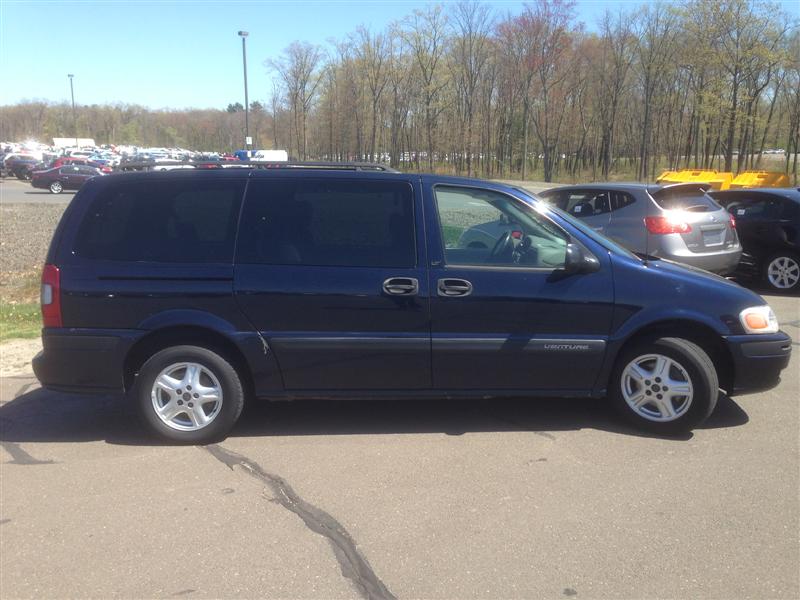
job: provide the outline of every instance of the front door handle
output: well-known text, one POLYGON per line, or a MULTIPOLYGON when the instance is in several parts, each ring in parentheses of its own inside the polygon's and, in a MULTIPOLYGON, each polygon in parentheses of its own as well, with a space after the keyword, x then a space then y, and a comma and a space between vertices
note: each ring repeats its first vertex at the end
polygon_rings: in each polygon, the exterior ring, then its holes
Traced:
POLYGON ((439 279, 437 287, 439 296, 446 297, 458 297, 467 296, 471 294, 473 290, 472 284, 468 280, 448 278, 446 279, 439 279))
POLYGON ((394 277, 385 280, 383 283, 383 289, 387 294, 395 296, 412 296, 417 295, 419 288, 418 280, 416 278, 400 277, 394 277))

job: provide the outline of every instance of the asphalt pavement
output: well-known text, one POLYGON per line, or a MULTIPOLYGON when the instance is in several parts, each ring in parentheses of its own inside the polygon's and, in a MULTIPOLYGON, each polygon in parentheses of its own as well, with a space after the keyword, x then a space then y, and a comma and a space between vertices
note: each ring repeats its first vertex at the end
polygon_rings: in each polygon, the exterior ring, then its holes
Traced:
POLYGON ((0 204, 14 204, 47 203, 67 204, 72 198, 75 192, 71 191, 65 191, 59 194, 54 194, 46 189, 33 188, 29 182, 20 180, 13 178, 2 178, 0 181, 0 204))
POLYGON ((0 597, 7 598, 211 598, 252 597, 289 598, 800 598, 800 448, 800 298, 768 297, 786 331, 794 337, 794 354, 780 387, 764 393, 722 400, 705 426, 678 440, 650 437, 624 427, 600 401, 563 399, 372 402, 301 402, 250 405, 232 435, 222 443, 205 447, 169 446, 148 437, 125 400, 48 392, 29 374, 0 381, 0 597))

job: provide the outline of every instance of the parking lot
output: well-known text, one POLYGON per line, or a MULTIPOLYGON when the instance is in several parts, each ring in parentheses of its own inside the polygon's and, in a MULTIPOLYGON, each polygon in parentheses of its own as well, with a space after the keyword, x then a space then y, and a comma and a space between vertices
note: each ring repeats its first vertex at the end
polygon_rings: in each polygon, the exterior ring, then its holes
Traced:
POLYGON ((0 204, 6 205, 11 204, 49 203, 62 204, 67 204, 74 195, 73 191, 66 190, 60 194, 53 194, 48 190, 33 188, 29 182, 19 180, 12 178, 5 178, 0 181, 0 204))
POLYGON ((309 402, 250 406, 232 436, 218 445, 203 447, 164 446, 148 437, 124 401, 106 397, 75 396, 43 391, 29 373, 3 378, 0 392, 2 433, 2 507, 0 517, 0 589, 3 597, 101 597, 484 598, 533 597, 624 598, 796 598, 800 595, 798 538, 799 492, 800 302, 797 298, 767 297, 796 348, 781 386, 765 393, 722 400, 705 426, 683 439, 649 438, 622 426, 599 401, 558 399, 501 401, 309 402))

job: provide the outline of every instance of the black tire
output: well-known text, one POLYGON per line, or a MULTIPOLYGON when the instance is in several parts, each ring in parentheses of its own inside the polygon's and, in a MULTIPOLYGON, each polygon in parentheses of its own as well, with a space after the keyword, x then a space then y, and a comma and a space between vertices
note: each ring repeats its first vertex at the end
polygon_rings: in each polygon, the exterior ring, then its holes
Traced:
POLYGON ((56 194, 60 194, 63 190, 63 184, 60 184, 62 183, 55 181, 57 182, 52 182, 49 187, 51 193, 56 194))
POLYGON ((156 353, 145 362, 137 377, 134 392, 137 408, 143 420, 149 429, 161 438, 175 442, 189 444, 205 444, 223 439, 237 422, 244 404, 244 393, 240 377, 236 370, 226 359, 215 352, 202 347, 185 345, 169 347, 156 353), (166 424, 156 413, 152 397, 155 380, 162 371, 172 365, 183 362, 197 363, 214 374, 222 390, 222 406, 214 419, 202 428, 191 431, 178 430, 166 424))
POLYGON ((763 283, 772 291, 779 293, 797 293, 800 289, 800 273, 797 272, 794 267, 800 268, 800 256, 794 253, 787 251, 781 251, 773 254, 767 257, 761 264, 761 274, 763 283), (790 265, 791 272, 787 274, 790 276, 797 274, 798 276, 794 283, 788 287, 780 287, 771 281, 769 273, 771 264, 779 260, 783 260, 785 264, 790 265))
MULTIPOLYGON (((615 409, 627 422, 637 428, 661 435, 674 435, 688 432, 705 421, 715 408, 719 394, 718 376, 712 361, 704 350, 694 343, 682 338, 663 337, 643 340, 623 349, 614 367, 609 385, 609 397, 615 409), (634 410, 626 401, 623 391, 625 369, 636 359, 647 355, 659 355, 664 356, 678 363, 684 370, 693 389, 692 398, 684 412, 672 420, 666 421, 651 420, 634 410)), ((650 391, 648 397, 655 401, 656 389, 663 382, 647 379, 648 386, 643 386, 643 390, 650 391)), ((648 402, 643 408, 643 412, 657 412, 657 404, 648 402)), ((680 412, 682 400, 679 399, 676 414, 680 412)), ((674 402, 670 401, 671 406, 675 406, 674 402)))

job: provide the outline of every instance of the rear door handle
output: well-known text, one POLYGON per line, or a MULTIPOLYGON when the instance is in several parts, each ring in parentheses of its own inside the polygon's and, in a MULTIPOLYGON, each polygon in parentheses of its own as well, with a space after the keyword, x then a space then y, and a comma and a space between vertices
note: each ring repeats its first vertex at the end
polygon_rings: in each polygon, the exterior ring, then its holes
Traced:
POLYGON ((471 294, 473 290, 473 286, 468 280, 448 278, 446 279, 439 279, 437 287, 438 295, 444 297, 454 297, 467 296, 471 294))
POLYGON ((412 296, 417 295, 419 288, 418 280, 416 278, 400 277, 394 277, 385 280, 383 283, 383 289, 387 294, 395 296, 412 296))

